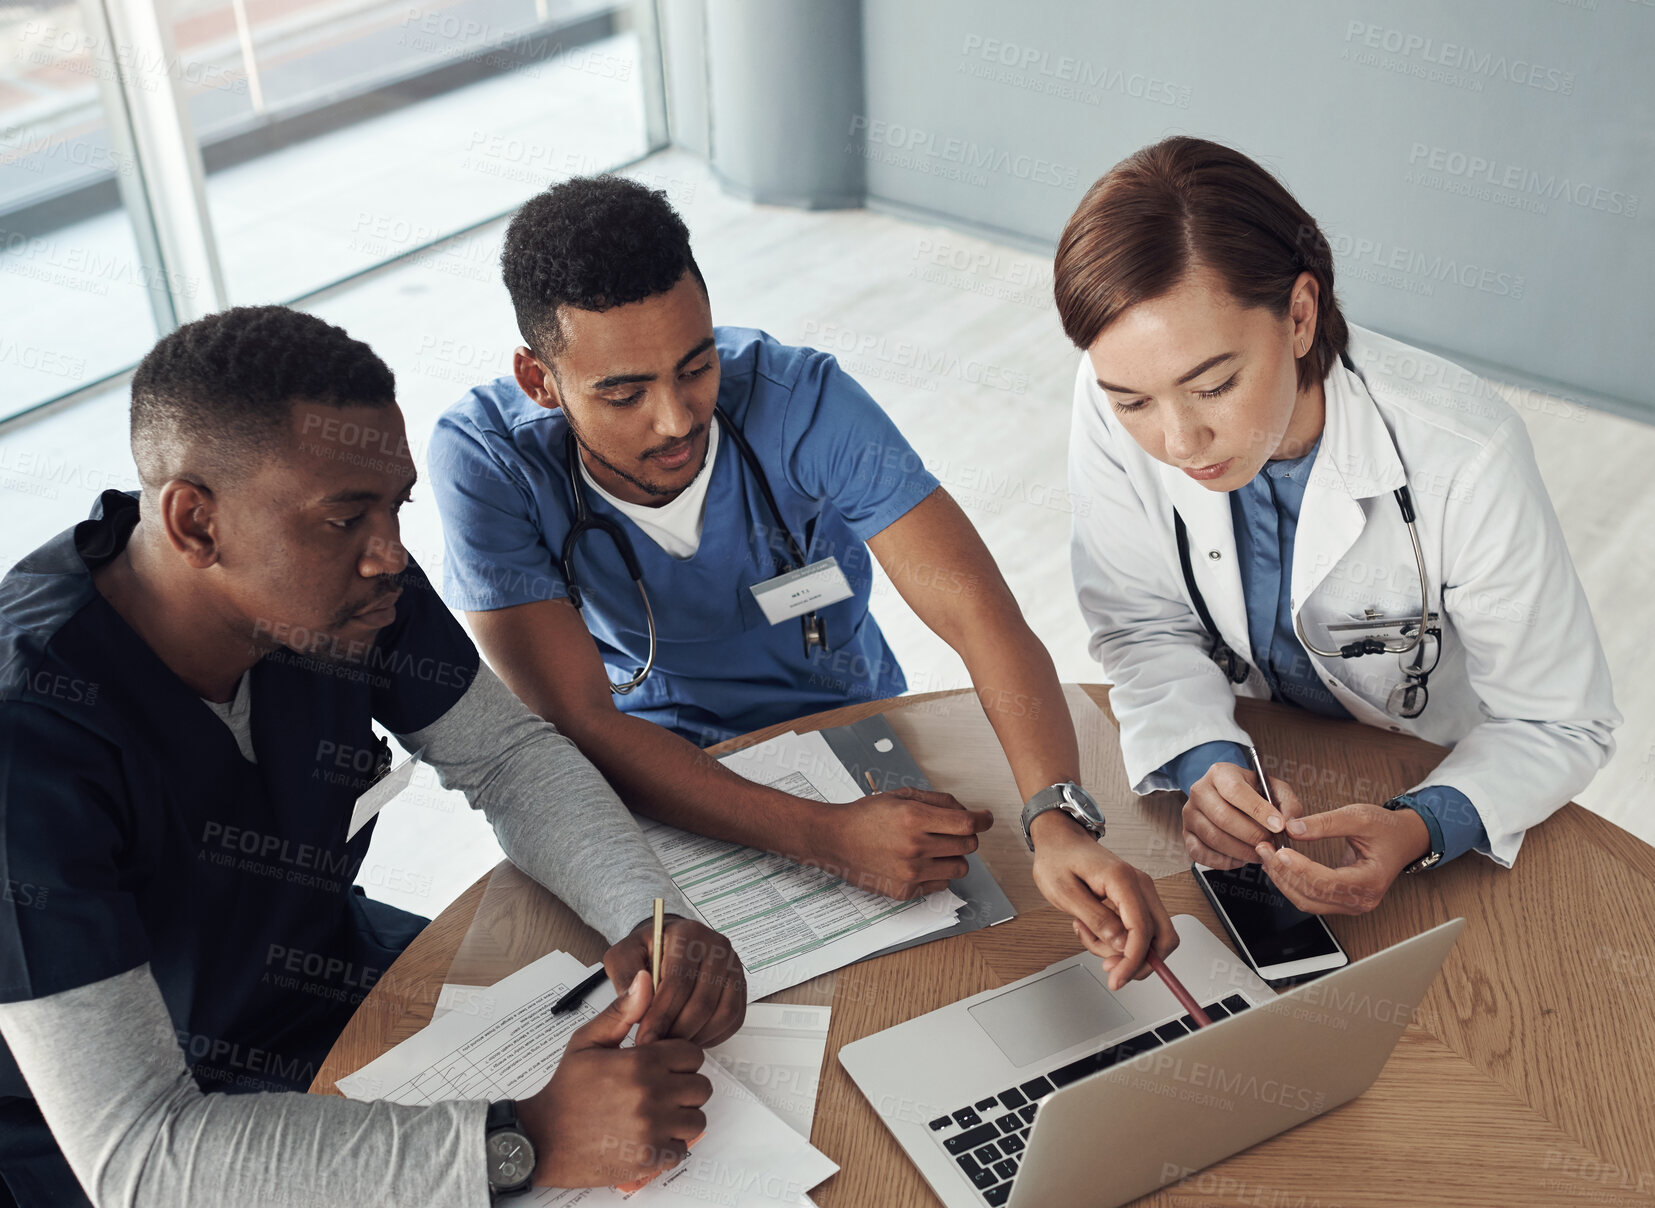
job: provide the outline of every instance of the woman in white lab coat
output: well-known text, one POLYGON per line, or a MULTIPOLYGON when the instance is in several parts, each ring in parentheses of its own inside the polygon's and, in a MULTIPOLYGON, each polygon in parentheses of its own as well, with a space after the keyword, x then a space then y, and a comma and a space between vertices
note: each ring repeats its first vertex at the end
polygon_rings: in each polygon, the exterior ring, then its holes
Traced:
POLYGON ((1055 293, 1066 332, 1084 352, 1076 383, 1069 475, 1077 503, 1071 555, 1079 601, 1112 692, 1127 772, 1135 790, 1184 789, 1184 838, 1191 858, 1221 868, 1258 860, 1297 905, 1319 913, 1370 910, 1401 872, 1425 870, 1473 849, 1509 867, 1525 833, 1582 789, 1610 755, 1618 715, 1595 627, 1519 416, 1484 381, 1440 358, 1346 323, 1337 309, 1330 249, 1313 220, 1274 178, 1241 153, 1203 140, 1173 137, 1129 157, 1093 186, 1065 229, 1055 261, 1055 293), (1339 784, 1317 769, 1276 767, 1263 751, 1279 810, 1258 794, 1233 696, 1270 697, 1454 748, 1421 785, 1339 784), (1344 864, 1331 869, 1267 840, 1279 829, 1296 838, 1344 837, 1344 864), (1304 819, 1296 788, 1319 782, 1319 793, 1351 804, 1304 819))

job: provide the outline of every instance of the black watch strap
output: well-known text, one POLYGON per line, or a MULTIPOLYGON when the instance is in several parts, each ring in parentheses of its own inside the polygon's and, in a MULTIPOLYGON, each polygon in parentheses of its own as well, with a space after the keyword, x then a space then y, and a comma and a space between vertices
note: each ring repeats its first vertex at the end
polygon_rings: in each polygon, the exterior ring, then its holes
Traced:
POLYGON ((1418 814, 1427 827, 1431 849, 1423 856, 1404 867, 1403 874, 1413 874, 1433 868, 1442 861, 1444 854, 1440 826, 1427 810, 1422 808, 1414 796, 1408 792, 1394 796, 1384 803, 1384 808, 1391 811, 1409 809, 1418 814))
POLYGON ((515 1101, 507 1099, 490 1102, 488 1106, 485 1121, 485 1132, 491 1132, 499 1128, 507 1128, 520 1129, 519 1119, 516 1110, 515 1101))

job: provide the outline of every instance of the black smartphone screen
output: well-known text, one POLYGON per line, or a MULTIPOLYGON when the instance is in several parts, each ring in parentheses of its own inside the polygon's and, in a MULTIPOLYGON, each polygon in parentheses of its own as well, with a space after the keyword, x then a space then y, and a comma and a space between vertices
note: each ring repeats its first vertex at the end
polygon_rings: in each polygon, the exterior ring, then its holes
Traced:
POLYGON ((1333 954, 1340 950, 1319 918, 1297 908, 1284 896, 1258 864, 1248 864, 1234 870, 1198 869, 1254 961, 1261 967, 1333 954))

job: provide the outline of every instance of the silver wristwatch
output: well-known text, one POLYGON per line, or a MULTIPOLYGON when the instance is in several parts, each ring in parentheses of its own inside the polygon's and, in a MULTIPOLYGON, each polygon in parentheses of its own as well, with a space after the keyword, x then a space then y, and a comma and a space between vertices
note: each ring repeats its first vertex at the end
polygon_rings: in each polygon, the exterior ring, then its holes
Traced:
POLYGON ((1021 820, 1024 837, 1030 851, 1034 850, 1031 827, 1035 818, 1051 810, 1060 810, 1067 814, 1096 839, 1101 839, 1105 833, 1105 819, 1095 799, 1081 786, 1072 782, 1063 782, 1042 790, 1029 799, 1022 812, 1021 820))

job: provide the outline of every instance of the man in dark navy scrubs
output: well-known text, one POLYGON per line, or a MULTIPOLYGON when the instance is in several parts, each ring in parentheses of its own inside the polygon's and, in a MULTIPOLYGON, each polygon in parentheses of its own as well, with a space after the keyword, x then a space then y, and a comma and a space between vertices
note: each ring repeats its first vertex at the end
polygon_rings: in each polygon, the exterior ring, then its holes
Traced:
POLYGON ((488 668, 399 542, 398 514, 416 480, 390 371, 368 347, 311 315, 269 306, 229 310, 174 331, 146 357, 133 378, 132 438, 143 494, 102 493, 87 519, 27 556, 0 584, 0 874, 0 1203, 43 1204, 486 1203, 499 1187, 485 1159, 487 1130, 510 1124, 535 1145, 534 1183, 578 1187, 633 1177, 672 1161, 704 1125, 700 1050, 739 1027, 746 997, 740 965, 721 936, 683 917, 671 920, 661 990, 648 990, 648 917, 655 896, 689 913, 623 805, 571 743, 521 705, 488 668), (486 812, 508 854, 614 942, 605 963, 623 998, 586 1027, 546 1090, 517 1104, 451 1103, 416 1109, 263 1091, 303 1091, 355 1006, 425 922, 353 889, 374 825, 346 838, 354 803, 391 762, 375 721, 486 812), (617 1048, 631 1023, 640 1021, 637 1048, 617 1048))

